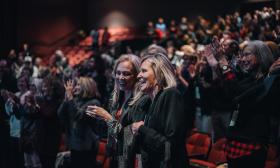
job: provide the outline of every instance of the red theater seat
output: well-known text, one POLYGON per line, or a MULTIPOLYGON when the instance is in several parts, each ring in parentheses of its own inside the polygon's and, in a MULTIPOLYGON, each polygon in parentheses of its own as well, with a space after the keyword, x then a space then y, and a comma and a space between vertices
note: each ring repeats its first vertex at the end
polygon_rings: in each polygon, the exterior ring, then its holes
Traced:
POLYGON ((211 145, 211 139, 209 135, 208 134, 196 132, 197 133, 192 134, 187 140, 186 146, 188 154, 189 157, 192 158, 206 159, 211 145))
POLYGON ((99 142, 98 150, 96 158, 97 162, 99 162, 99 164, 101 164, 103 168, 109 168, 109 160, 106 156, 106 149, 107 139, 101 139, 99 142))
POLYGON ((279 162, 278 158, 277 157, 277 146, 275 145, 270 144, 268 148, 267 158, 265 168, 278 168, 279 162))
POLYGON ((207 161, 206 160, 194 159, 190 159, 190 164, 194 167, 202 167, 215 168, 220 164, 225 163, 227 161, 226 158, 224 151, 224 146, 226 143, 226 139, 220 139, 214 144, 212 146, 208 156, 207 161))

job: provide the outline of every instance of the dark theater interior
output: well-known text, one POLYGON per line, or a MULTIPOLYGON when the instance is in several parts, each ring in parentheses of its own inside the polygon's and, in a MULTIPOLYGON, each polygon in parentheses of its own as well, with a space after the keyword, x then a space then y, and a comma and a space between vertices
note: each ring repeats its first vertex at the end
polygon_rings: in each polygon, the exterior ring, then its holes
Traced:
POLYGON ((280 110, 279 106, 280 94, 280 0, 23 0, 1 0, 0 6, 0 168, 246 168, 280 168, 280 110))

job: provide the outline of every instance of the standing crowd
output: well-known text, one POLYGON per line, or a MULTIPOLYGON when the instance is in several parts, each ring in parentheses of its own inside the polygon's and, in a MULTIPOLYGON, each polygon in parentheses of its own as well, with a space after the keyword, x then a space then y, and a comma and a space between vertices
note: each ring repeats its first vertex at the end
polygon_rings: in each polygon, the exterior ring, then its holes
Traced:
MULTIPOLYGON (((101 139, 107 139, 106 155, 110 160, 110 168, 142 167, 147 168, 164 167, 189 168, 189 160, 185 145, 192 129, 211 134, 213 142, 223 138, 227 139, 225 150, 228 166, 232 168, 249 167, 264 168, 267 155, 267 145, 273 143, 279 146, 279 109, 277 104, 280 94, 280 52, 279 48, 280 38, 280 12, 267 7, 242 16, 237 12, 232 15, 218 16, 216 22, 211 22, 200 16, 194 23, 183 17, 178 25, 173 19, 167 27, 162 17, 157 23, 149 22, 147 28, 147 36, 154 43, 141 51, 128 50, 127 54, 116 55, 114 45, 110 45, 108 38, 100 47, 96 42, 96 33, 92 33, 94 55, 76 66, 70 66, 62 51, 58 50, 51 58, 47 66, 43 64, 41 58, 35 57, 26 43, 18 54, 14 49, 4 58, 0 59, 0 83, 1 89, 0 108, 0 133, 1 139, 0 167, 22 168, 50 168, 55 167, 58 152, 70 150, 70 167, 81 167, 86 168, 99 167, 100 163, 95 159, 98 152, 98 144, 101 139), (66 144, 63 150, 61 144, 66 144)), ((106 28, 106 36, 110 36, 106 28)))

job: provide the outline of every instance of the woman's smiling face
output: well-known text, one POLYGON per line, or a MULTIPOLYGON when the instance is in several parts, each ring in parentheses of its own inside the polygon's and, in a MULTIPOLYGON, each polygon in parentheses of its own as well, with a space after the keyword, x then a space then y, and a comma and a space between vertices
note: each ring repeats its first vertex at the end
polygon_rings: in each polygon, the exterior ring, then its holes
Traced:
POLYGON ((118 86, 121 91, 128 91, 133 90, 134 86, 136 82, 136 76, 133 69, 133 64, 131 62, 127 61, 122 61, 124 62, 120 62, 117 67, 115 77, 117 78, 115 79, 118 86))
POLYGON ((140 90, 143 92, 148 93, 148 94, 153 92, 154 88, 156 85, 156 79, 154 71, 152 67, 152 65, 147 58, 141 65, 140 74, 139 72, 138 77, 140 85, 140 90))

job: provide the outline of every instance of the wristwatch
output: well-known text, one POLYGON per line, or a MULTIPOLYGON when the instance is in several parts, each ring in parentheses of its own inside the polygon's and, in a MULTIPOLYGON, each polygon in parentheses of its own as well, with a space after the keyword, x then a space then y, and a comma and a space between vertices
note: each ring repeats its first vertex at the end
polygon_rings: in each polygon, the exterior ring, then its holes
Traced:
POLYGON ((229 67, 228 65, 222 65, 221 69, 222 67, 222 71, 226 71, 230 68, 229 67))

